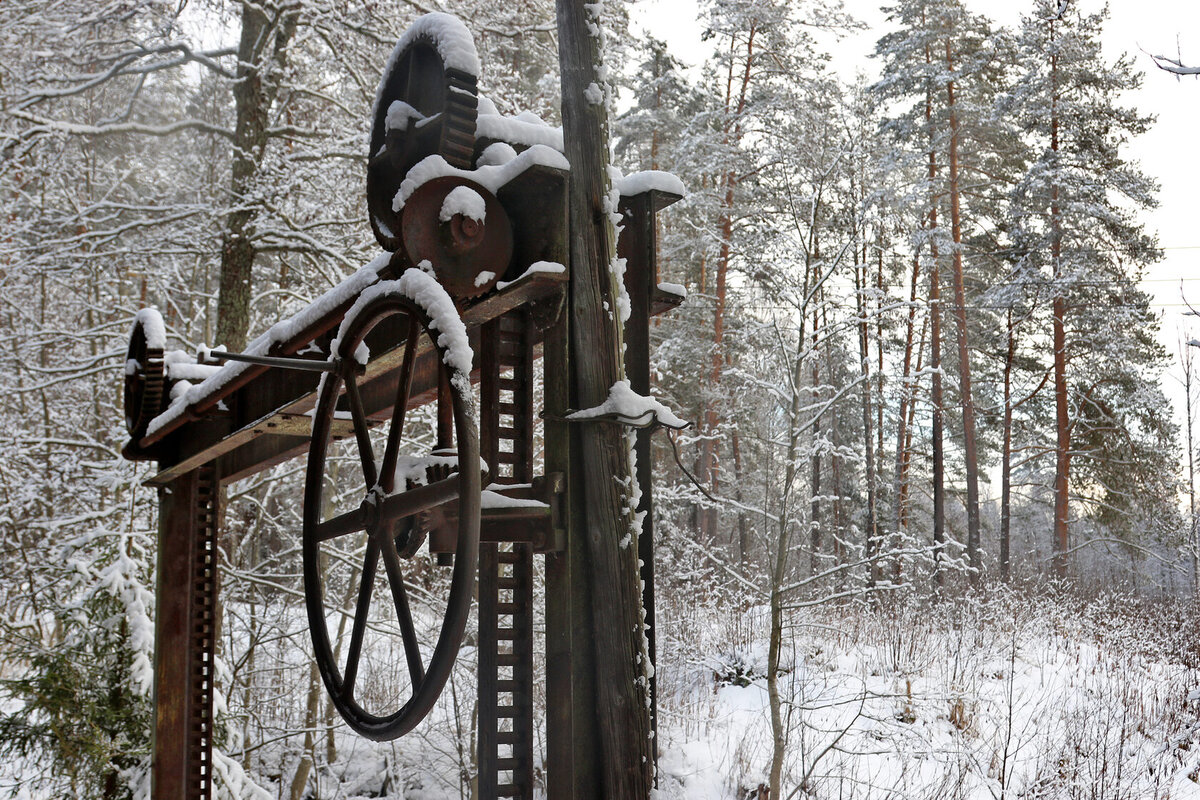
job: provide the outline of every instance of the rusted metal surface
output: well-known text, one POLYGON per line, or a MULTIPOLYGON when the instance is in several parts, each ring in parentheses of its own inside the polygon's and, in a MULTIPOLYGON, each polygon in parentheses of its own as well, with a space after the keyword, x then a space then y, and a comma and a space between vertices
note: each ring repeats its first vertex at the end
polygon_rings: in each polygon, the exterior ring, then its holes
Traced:
POLYGON ((423 184, 405 201, 400 220, 404 250, 412 264, 428 263, 442 286, 455 298, 467 298, 480 295, 490 290, 508 269, 512 257, 513 245, 512 229, 504 208, 491 192, 475 183, 460 177, 441 177, 423 184), (448 213, 462 206, 462 201, 447 208, 453 193, 463 192, 483 204, 483 216, 478 219, 463 213, 448 213))
POLYGON ((384 76, 372 128, 368 159, 367 195, 371 223, 379 243, 386 250, 397 250, 400 244, 398 215, 392 201, 410 168, 431 153, 441 155, 451 166, 470 169, 475 147, 475 132, 477 113, 477 77, 457 69, 447 68, 438 52, 438 43, 429 35, 414 37, 404 51, 393 54, 391 71, 384 76), (419 116, 389 130, 386 123, 391 104, 400 100, 419 116))
MULTIPOLYGON (((196 407, 212 407, 199 421, 182 420, 140 440, 140 449, 159 458, 160 473, 148 482, 159 486, 196 465, 219 457, 223 480, 237 480, 306 452, 307 438, 290 440, 281 435, 265 439, 252 432, 275 415, 303 415, 315 406, 318 375, 251 366, 239 378, 196 407), (226 406, 224 411, 217 410, 218 403, 226 406)), ((478 348, 478 326, 511 310, 536 302, 543 302, 560 294, 569 276, 565 273, 533 272, 494 293, 474 300, 460 312, 474 348, 478 348)), ((420 355, 409 401, 411 409, 430 402, 436 397, 436 363, 425 348, 420 355)), ((391 354, 391 360, 379 359, 376 375, 386 381, 388 371, 398 367, 403 332, 382 330, 367 339, 373 353, 391 354)), ((309 345, 311 330, 324 329, 314 337, 320 342, 324 338, 324 349, 351 303, 344 304, 282 349, 281 355, 292 355, 309 345)), ((372 415, 391 407, 385 393, 372 402, 371 386, 365 386, 363 399, 372 415)))
POLYGON ((150 422, 162 409, 165 382, 164 373, 164 352, 161 346, 150 346, 143 321, 139 320, 132 333, 126 356, 124 386, 124 406, 126 427, 132 438, 137 439, 144 435, 150 422))
POLYGON ((323 383, 313 421, 313 436, 305 482, 302 535, 305 598, 316 661, 333 705, 353 730, 373 740, 393 739, 408 732, 432 710, 451 672, 468 619, 477 563, 481 485, 478 433, 471 411, 470 387, 448 380, 449 367, 441 367, 439 420, 445 418, 446 430, 440 433, 438 452, 454 456, 462 469, 426 469, 422 485, 394 487, 396 465, 406 443, 404 428, 420 341, 427 342, 436 364, 445 365, 447 347, 420 305, 398 290, 372 298, 345 327, 336 356, 344 368, 323 383), (421 653, 409 603, 412 588, 403 575, 417 547, 409 540, 428 512, 446 502, 456 503, 455 546, 445 610, 436 640, 427 661, 421 653), (372 602, 386 603, 389 598, 373 598, 376 571, 383 567, 408 668, 408 688, 394 706, 369 703, 356 680, 372 602), (385 443, 380 455, 370 435, 371 424, 361 393, 361 384, 379 374, 351 357, 373 330, 403 331, 399 370, 387 370, 392 376, 385 443), (356 542, 366 536, 366 552, 356 576, 358 590, 345 666, 340 666, 328 628, 329 605, 340 606, 343 600, 326 596, 326 572, 335 561, 329 548, 338 540, 356 542), (328 458, 335 434, 331 425, 339 415, 349 415, 353 428, 351 461, 358 461, 358 489, 339 505, 337 492, 327 489, 328 458))
MULTIPOLYGON (((507 521, 512 540, 482 544, 479 581, 479 618, 478 729, 479 797, 485 800, 502 797, 533 798, 533 547, 526 541, 535 521, 526 509, 496 509, 496 511, 525 512, 526 520, 512 513, 507 521)), ((480 351, 481 439, 485 443, 483 452, 494 485, 531 484, 534 477, 533 450, 533 348, 534 326, 527 312, 513 311, 484 326, 480 351)), ((548 509, 537 517, 548 522, 548 509)), ((492 533, 504 530, 493 523, 492 533)))
POLYGON ((213 468, 205 467, 188 472, 160 491, 160 509, 154 681, 155 715, 152 773, 152 796, 158 800, 207 800, 211 795, 213 667, 215 625, 214 612, 216 585, 216 542, 219 513, 219 488, 213 468))
MULTIPOLYGON (((549 797, 583 800, 601 795, 593 584, 581 494, 582 464, 561 414, 580 405, 572 393, 571 319, 565 305, 568 257, 567 171, 534 165, 492 194, 462 177, 429 180, 395 210, 391 203, 409 167, 432 153, 467 171, 485 142, 475 142, 475 79, 444 68, 432 39, 416 37, 386 77, 372 134, 368 192, 372 226, 383 247, 397 251, 378 276, 388 281, 425 259, 455 301, 477 358, 471 376, 481 392, 479 453, 488 465, 488 479, 505 497, 539 503, 482 505, 478 480, 466 487, 446 469, 398 494, 390 484, 396 463, 390 435, 380 467, 371 450, 369 430, 383 425, 395 429, 407 410, 436 401, 438 452, 455 448, 461 463, 475 463, 461 454, 465 415, 442 367, 443 352, 413 332, 413 309, 382 313, 364 336, 372 357, 366 366, 330 376, 333 387, 318 407, 318 375, 278 368, 288 362, 253 364, 150 436, 142 414, 126 452, 133 458, 158 458, 161 505, 155 693, 154 798, 191 799, 211 794, 212 678, 218 487, 304 453, 313 444, 306 484, 304 548, 306 591, 319 666, 334 703, 357 731, 378 740, 406 732, 432 706, 455 654, 440 642, 428 666, 416 646, 403 586, 403 564, 425 540, 440 565, 455 569, 447 616, 451 639, 459 635, 477 575, 479 608, 478 797, 533 797, 534 554, 546 553, 546 751, 544 790, 549 797), (321 598, 319 546, 346 535, 365 535, 370 543, 360 572, 365 578, 383 563, 412 677, 413 696, 399 709, 364 709, 355 701, 353 668, 339 669, 329 646, 321 598), (362 455, 363 501, 359 506, 324 513, 322 453, 340 438, 356 443, 362 455), (534 359, 544 356, 544 465, 535 456, 534 359), (392 100, 404 100, 430 122, 388 130, 385 119, 392 100), (481 220, 445 204, 451 189, 470 188, 486 205, 481 220)), ((650 390, 649 319, 680 304, 684 297, 658 285, 653 217, 678 197, 656 190, 622 200, 626 228, 618 244, 633 312, 626 328, 628 378, 640 394, 650 390)), ((268 350, 271 357, 329 359, 330 340, 356 297, 348 297, 318 318, 315 314, 268 350)), ((648 620, 653 626, 653 520, 648 512, 638 541, 648 620)), ((650 432, 640 432, 636 444, 643 511, 652 503, 650 432)), ((360 582, 355 628, 371 603, 369 581, 360 582)))

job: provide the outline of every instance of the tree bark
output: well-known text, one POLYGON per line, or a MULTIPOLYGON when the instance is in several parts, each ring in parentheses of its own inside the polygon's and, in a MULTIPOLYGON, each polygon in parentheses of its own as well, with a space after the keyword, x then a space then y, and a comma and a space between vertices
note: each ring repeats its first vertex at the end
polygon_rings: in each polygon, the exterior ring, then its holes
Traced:
MULTIPOLYGON (((943 394, 941 366, 941 320, 939 250, 936 237, 938 224, 936 183, 938 170, 937 158, 932 139, 932 93, 926 93, 926 122, 929 127, 930 144, 928 177, 930 182, 929 239, 930 252, 929 289, 931 393, 932 415, 931 433, 933 500, 933 568, 935 585, 940 588, 943 582, 940 564, 943 554, 945 539, 944 489, 943 394)), ((931 53, 926 46, 926 63, 931 63, 931 53)))
MULTIPOLYGON (((1066 344, 1065 321, 1067 310, 1066 299, 1056 284, 1052 308, 1052 341, 1054 353, 1054 378, 1056 413, 1055 481, 1054 486, 1055 507, 1054 514, 1053 569, 1058 578, 1065 578, 1067 573, 1067 551, 1069 547, 1069 501, 1070 435, 1071 431, 1066 370, 1066 344)), ((1061 251, 1062 231, 1059 195, 1057 154, 1059 150, 1059 125, 1057 83, 1057 56, 1052 54, 1050 71, 1052 86, 1051 115, 1051 150, 1056 155, 1052 172, 1050 225, 1052 268, 1055 279, 1061 276, 1061 251)), ((1054 42, 1054 21, 1050 20, 1050 40, 1054 42)))
POLYGON ((782 771, 787 749, 787 733, 783 713, 783 699, 779 687, 784 607, 784 588, 789 569, 789 555, 791 548, 792 516, 790 512, 791 496, 796 479, 801 435, 802 384, 805 342, 803 316, 797 341, 792 380, 793 390, 788 410, 789 429, 787 454, 777 527, 776 547, 771 572, 770 595, 770 620, 767 671, 767 686, 772 742, 772 755, 768 784, 770 798, 782 797, 782 771))
POLYGON ((302 800, 313 765, 315 741, 314 732, 319 715, 321 697, 323 688, 315 658, 310 665, 309 678, 304 727, 305 731, 302 752, 290 785, 289 800, 302 800))
POLYGON ((252 240, 253 226, 258 210, 250 199, 268 142, 269 111, 278 91, 278 77, 286 65, 286 49, 296 31, 299 15, 298 6, 280 8, 244 2, 242 6, 237 76, 233 91, 236 115, 231 183, 231 197, 234 210, 229 214, 223 235, 217 309, 216 342, 235 352, 244 349, 249 328, 253 264, 257 250, 252 240))
MULTIPOLYGON (((727 292, 727 276, 732 254, 733 213, 738 175, 730 168, 724 171, 723 178, 725 189, 720 212, 720 244, 716 273, 716 298, 713 323, 713 347, 710 377, 710 391, 715 395, 706 403, 705 418, 705 436, 701 449, 702 465, 702 478, 708 480, 713 494, 719 491, 719 475, 717 449, 717 430, 720 420, 717 391, 721 385, 723 366, 725 362, 724 329, 727 292)), ((732 57, 727 78, 723 140, 726 147, 735 146, 741 139, 740 123, 736 122, 744 112, 751 80, 757 26, 752 23, 747 36, 744 68, 735 97, 735 89, 732 57)), ((707 541, 711 543, 716 524, 716 509, 712 508, 704 516, 704 530, 707 541)), ((731 44, 731 49, 737 45, 735 39, 731 44)))
MULTIPOLYGON (((586 509, 588 551, 594 602, 604 613, 594 615, 596 709, 599 723, 601 796, 612 798, 648 798, 652 789, 654 761, 648 699, 648 647, 642 625, 641 589, 629 488, 634 483, 625 432, 614 425, 573 425, 572 459, 580 458, 585 484, 578 490, 586 509)), ((621 320, 606 309, 617 309, 620 289, 612 266, 615 255, 615 233, 609 214, 616 214, 615 201, 609 199, 607 110, 604 104, 589 103, 584 94, 589 85, 604 82, 596 69, 604 57, 598 35, 601 23, 594 16, 595 7, 571 0, 557 0, 557 14, 565 150, 572 169, 569 187, 570 245, 570 312, 572 316, 573 402, 578 409, 598 406, 607 398, 610 388, 624 376, 621 320)))
POLYGON ((856 308, 858 316, 858 328, 860 367, 862 379, 861 407, 867 490, 867 514, 865 544, 865 553, 868 560, 867 569, 867 588, 874 588, 879 576, 878 557, 879 543, 876 509, 875 460, 869 348, 869 324, 865 296, 867 263, 855 265, 856 308))
MULTIPOLYGON (((908 412, 912 399, 912 361, 915 333, 916 303, 920 270, 920 259, 918 254, 913 260, 910 288, 909 308, 906 329, 898 414, 893 486, 894 500, 893 509, 895 532, 898 538, 907 531, 906 505, 907 497, 907 464, 908 454, 906 444, 908 429, 908 412)), ((893 578, 899 580, 902 573, 901 561, 898 556, 894 563, 893 578)))
MULTIPOLYGON (((814 442, 810 466, 810 501, 811 505, 810 516, 810 537, 811 541, 810 564, 810 573, 814 575, 819 572, 821 557, 822 538, 821 521, 821 453, 816 444, 820 434, 820 421, 814 424, 814 442)), ((812 351, 812 399, 815 403, 820 378, 818 345, 819 341, 819 320, 818 311, 814 307, 813 316, 812 351)))
POLYGON ((1196 498, 1195 485, 1195 469, 1193 427, 1194 422, 1193 401, 1193 356, 1190 343, 1184 341, 1181 345, 1181 364, 1184 376, 1186 424, 1186 438, 1188 471, 1189 527, 1188 545, 1191 551, 1193 597, 1196 598, 1200 584, 1200 571, 1198 567, 1196 498))
MULTIPOLYGON (((958 142, 960 130, 955 94, 955 82, 952 78, 946 82, 950 131, 948 176, 952 235, 954 246, 952 263, 960 384, 960 399, 964 440, 964 454, 967 490, 966 510, 968 527, 967 550, 973 580, 978 580, 981 574, 978 469, 975 411, 972 392, 963 271, 958 142)), ((951 37, 947 35, 945 43, 947 70, 953 75, 954 67, 951 37)))
POLYGON ((1007 346, 1003 374, 1003 404, 1004 408, 1003 421, 1002 468, 1000 523, 1000 568, 1002 577, 1006 582, 1010 576, 1011 479, 1012 431, 1013 408, 1011 389, 1011 377, 1015 355, 1015 336, 1011 308, 1007 318, 1007 346))

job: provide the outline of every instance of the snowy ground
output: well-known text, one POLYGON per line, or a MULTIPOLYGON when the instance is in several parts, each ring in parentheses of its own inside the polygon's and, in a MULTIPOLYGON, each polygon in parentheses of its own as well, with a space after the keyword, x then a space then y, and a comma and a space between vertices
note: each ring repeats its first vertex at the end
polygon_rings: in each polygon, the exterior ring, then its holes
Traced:
MULTIPOLYGON (((1200 628, 1194 608, 1108 599, 1091 603, 993 596, 985 600, 958 598, 937 604, 908 599, 872 609, 863 603, 811 609, 789 618, 781 685, 788 737, 783 797, 910 800, 926 798, 1129 798, 1200 798, 1200 628)), ((766 658, 765 608, 734 608, 694 593, 690 602, 660 606, 660 800, 758 800, 770 767, 771 735, 764 677, 766 658)), ((317 758, 302 797, 352 799, 379 797, 436 800, 469 796, 473 774, 474 650, 468 642, 437 710, 413 734, 385 744, 358 738, 322 709, 311 747, 317 758)), ((295 601, 281 596, 273 612, 270 603, 254 606, 255 619, 287 623, 262 629, 253 665, 232 652, 238 668, 223 674, 225 686, 237 685, 236 672, 253 670, 260 682, 254 693, 228 692, 224 745, 216 760, 219 798, 288 798, 303 744, 310 663, 306 631, 295 601)), ((35 765, 0 765, 0 796, 50 797, 18 786, 35 765)), ((234 628, 250 609, 229 605, 226 620, 234 628)))
MULTIPOLYGON (((1200 762, 1195 725, 1200 674, 1189 625, 1172 631, 1150 622, 1142 624, 1101 604, 1073 610, 1057 603, 990 600, 973 609, 971 600, 959 600, 932 609, 916 603, 889 610, 827 609, 791 620, 794 645, 782 682, 790 702, 787 796, 833 798, 1198 798, 1200 762)), ((672 673, 675 696, 665 705, 661 765, 665 798, 744 798, 766 780, 770 750, 769 714, 762 673, 765 668, 764 612, 753 613, 711 630, 713 638, 693 648, 698 657, 707 646, 717 671, 734 680, 703 685, 703 657, 691 669, 672 673)))
MULTIPOLYGON (((1193 609, 1108 599, 1091 603, 991 596, 987 599, 958 598, 935 605, 910 598, 873 609, 862 603, 809 610, 788 619, 782 688, 788 737, 785 798, 972 798, 1200 798, 1200 634, 1193 609)), ((745 800, 768 779, 771 737, 765 679, 766 609, 733 607, 693 595, 691 604, 673 603, 660 614, 660 800, 745 800)), ((314 772, 308 797, 454 798, 465 795, 473 769, 469 720, 472 712, 473 654, 469 645, 442 705, 417 732, 394 743, 378 744, 340 733, 337 760, 314 772)), ((279 797, 297 753, 291 748, 262 748, 250 769, 269 796, 279 797)))

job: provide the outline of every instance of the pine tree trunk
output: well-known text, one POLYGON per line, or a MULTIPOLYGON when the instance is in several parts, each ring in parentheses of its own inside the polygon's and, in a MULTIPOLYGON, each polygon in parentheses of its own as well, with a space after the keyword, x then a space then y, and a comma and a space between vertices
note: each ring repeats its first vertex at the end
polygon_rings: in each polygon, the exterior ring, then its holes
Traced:
MULTIPOLYGON (((937 209, 938 197, 936 186, 938 169, 936 153, 933 144, 932 117, 932 93, 926 93, 926 120, 930 141, 928 178, 930 182, 929 239, 931 259, 929 301, 931 352, 930 356, 932 421, 931 431, 933 499, 933 568, 935 585, 940 588, 944 582, 941 568, 945 539, 943 423, 943 394, 941 364, 941 321, 939 251, 937 240, 937 209)), ((926 45, 925 55, 927 64, 931 64, 931 52, 926 45)))
POLYGON ((1055 297, 1052 304, 1053 320, 1054 373, 1056 416, 1055 480, 1054 487, 1055 506, 1054 513, 1054 549, 1053 564, 1055 575, 1065 579, 1067 572, 1066 552, 1069 548, 1069 505, 1068 501, 1070 456, 1070 424, 1066 375, 1066 363, 1065 326, 1066 304, 1063 297, 1055 297))
MULTIPOLYGON (((719 491, 719 474, 717 453, 718 429, 720 418, 718 405, 723 366, 725 362, 724 334, 728 271, 732 253, 733 219, 737 175, 731 170, 726 170, 723 175, 725 189, 720 212, 720 247, 717 261, 716 294, 713 323, 713 347, 709 387, 714 397, 707 402, 705 414, 705 436, 701 449, 701 479, 707 479, 714 495, 719 491)), ((727 79, 725 102, 726 120, 723 133, 724 145, 731 148, 741 140, 740 116, 744 112, 750 86, 755 53, 756 26, 752 24, 747 36, 744 70, 735 96, 735 88, 732 58, 727 79)), ((704 514, 704 531, 706 539, 710 542, 715 532, 717 511, 714 507, 704 514)))
MULTIPOLYGON (((932 407, 931 445, 932 453, 934 572, 935 584, 940 588, 943 583, 941 564, 945 542, 944 435, 943 389, 941 367, 941 319, 939 254, 936 239, 930 239, 931 258, 929 298, 930 330, 931 401, 932 407)), ((930 231, 937 231, 937 213, 935 204, 930 211, 930 231)), ((930 168, 931 174, 936 172, 935 156, 930 152, 930 168)))
POLYGON ((868 560, 867 573, 867 587, 874 588, 879 576, 877 558, 879 550, 879 542, 876 518, 875 460, 869 346, 869 327, 865 297, 865 280, 866 264, 855 264, 856 307, 858 318, 860 368, 862 381, 861 405, 867 490, 867 514, 865 544, 866 556, 868 560))
POLYGON ((1011 377, 1015 355, 1015 336, 1011 308, 1007 316, 1007 345, 1003 373, 1003 404, 1004 408, 1003 425, 1001 502, 1000 515, 1000 568, 1002 577, 1006 582, 1010 576, 1011 479, 1012 433, 1013 408, 1011 390, 1011 377))
POLYGON ((1190 343, 1184 343, 1181 357, 1184 375, 1184 384, 1186 395, 1186 435, 1188 470, 1189 524, 1188 545, 1191 551, 1193 597, 1196 598, 1200 584, 1200 576, 1198 568, 1197 529, 1194 457, 1195 452, 1193 434, 1193 359, 1190 343))
MULTIPOLYGON (((876 520, 876 529, 882 546, 885 536, 882 506, 886 503, 885 497, 886 491, 883 478, 884 464, 885 423, 884 418, 886 402, 884 392, 885 383, 883 302, 885 297, 883 225, 880 221, 877 232, 875 318, 875 352, 876 358, 875 381, 875 430, 876 434, 874 483, 877 495, 876 520)), ((893 573, 895 573, 897 564, 893 563, 893 573)), ((881 562, 880 569, 884 570, 881 562)))
MULTIPOLYGON (((973 580, 978 580, 981 574, 979 493, 975 409, 972 392, 963 270, 958 143, 960 132, 955 95, 955 83, 952 79, 947 82, 947 99, 950 129, 949 154, 949 190, 952 232, 954 247, 952 263, 959 362, 960 396, 964 442, 964 454, 967 488, 966 510, 968 527, 967 550, 973 580)), ((953 75, 954 67, 951 41, 948 35, 945 44, 947 69, 953 75)))
MULTIPOLYGON (((1066 368, 1066 337, 1065 333, 1066 301, 1058 287, 1052 303, 1054 366, 1054 377, 1056 412, 1054 545, 1053 566, 1055 574, 1060 578, 1065 578, 1067 573, 1067 551, 1069 547, 1069 516, 1070 422, 1066 368)), ((1050 227, 1053 273, 1056 280, 1061 274, 1061 251, 1062 229, 1059 195, 1057 155, 1059 148, 1059 126, 1057 84, 1057 56, 1051 56, 1052 99, 1051 106, 1051 149, 1056 157, 1052 174, 1050 227)), ((1050 21, 1051 41, 1054 42, 1054 24, 1050 21)))
MULTIPOLYGON (((822 540, 821 519, 821 455, 816 440, 820 434, 820 420, 813 425, 814 444, 810 464, 811 497, 810 524, 810 574, 817 574, 820 568, 822 540)), ((819 317, 817 309, 813 310, 812 358, 812 400, 816 401, 816 393, 820 378, 818 342, 819 317)))
MULTIPOLYGON (((907 493, 907 456, 908 412, 910 404, 914 404, 912 378, 912 360, 914 345, 917 291, 920 272, 920 258, 914 255, 910 287, 909 308, 906 329, 896 436, 893 489, 894 498, 893 509, 894 528, 898 539, 907 531, 906 507, 907 493)), ((897 556, 894 563, 893 578, 898 581, 902 573, 902 560, 897 556)))
POLYGON ((747 554, 750 547, 750 533, 747 515, 740 508, 744 503, 744 499, 742 487, 744 478, 739 435, 736 427, 731 434, 731 445, 734 462, 735 482, 734 489, 739 508, 736 513, 737 523, 736 529, 738 546, 739 560, 743 567, 747 565, 747 554))
MULTIPOLYGON (((727 292, 727 277, 731 251, 732 229, 732 211, 735 194, 736 176, 729 172, 726 176, 726 191, 723 203, 721 226, 721 244, 717 263, 716 292, 713 322, 713 347, 711 363, 709 390, 712 394, 706 405, 705 424, 706 435, 702 449, 702 478, 707 479, 712 494, 717 495, 720 489, 718 458, 717 452, 720 418, 720 394, 718 390, 721 385, 724 361, 724 329, 727 292)), ((711 543, 716 531, 718 509, 711 507, 705 511, 703 530, 706 541, 711 543)))
MULTIPOLYGON (((910 531, 911 511, 908 499, 911 489, 909 477, 912 461, 914 432, 916 428, 916 413, 917 407, 916 394, 919 389, 919 381, 914 381, 913 388, 913 395, 908 408, 907 428, 904 443, 904 458, 902 463, 901 484, 903 495, 900 507, 901 511, 901 525, 906 534, 910 531)), ((917 359, 914 374, 919 375, 923 372, 925 350, 929 325, 929 320, 925 319, 922 323, 920 339, 917 345, 917 359)))

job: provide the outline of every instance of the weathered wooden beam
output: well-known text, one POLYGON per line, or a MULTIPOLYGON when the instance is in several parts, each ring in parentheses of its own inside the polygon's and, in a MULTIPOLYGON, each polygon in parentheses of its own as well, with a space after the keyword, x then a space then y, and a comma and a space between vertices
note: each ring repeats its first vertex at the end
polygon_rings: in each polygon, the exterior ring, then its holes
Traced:
MULTIPOLYGON (((647 192, 621 199, 623 227, 618 243, 618 255, 626 260, 624 283, 630 302, 630 316, 625 327, 625 371, 633 391, 648 396, 651 386, 649 324, 654 293, 658 286, 655 213, 667 204, 655 196, 659 192, 647 192)), ((649 657, 652 665, 656 665, 654 523, 652 511, 652 470, 651 429, 642 429, 635 432, 636 478, 640 491, 638 510, 643 516, 637 544, 638 557, 641 565, 642 595, 649 657)), ((657 736, 657 681, 653 671, 649 681, 651 729, 657 736)))
POLYGON ((579 462, 571 459, 571 431, 561 417, 572 405, 570 393, 569 315, 563 315, 555 327, 547 332, 544 342, 544 403, 547 414, 544 431, 545 465, 547 472, 568 473, 562 502, 567 516, 562 545, 545 558, 546 603, 546 697, 556 699, 546 706, 547 797, 589 800, 600 797, 598 724, 595 700, 595 676, 592 667, 594 644, 591 633, 592 595, 588 572, 587 525, 583 506, 573 498, 581 489, 583 477, 579 462))
MULTIPOLYGON (((237 480, 302 453, 309 439, 287 420, 304 415, 315 406, 318 377, 310 373, 255 366, 256 375, 243 386, 225 396, 226 410, 213 412, 210 417, 188 423, 158 445, 158 452, 170 455, 160 460, 160 472, 147 483, 161 486, 198 465, 223 458, 223 481, 237 480)), ((533 272, 464 309, 462 316, 476 348, 480 325, 523 305, 547 300, 561 291, 568 278, 565 273, 533 272)), ((369 414, 384 419, 390 406, 402 349, 401 317, 374 329, 366 342, 374 355, 370 368, 377 377, 363 388, 369 414), (377 403, 366 396, 378 397, 377 403)), ((428 403, 436 396, 436 365, 427 342, 423 342, 418 358, 410 409, 428 403)), ((340 316, 326 328, 326 334, 340 324, 340 316)), ((156 446, 147 436, 143 445, 156 446)))
MULTIPOLYGON (((578 518, 584 528, 593 607, 604 611, 591 617, 595 695, 592 700, 598 723, 599 797, 644 800, 652 793, 654 763, 645 679, 650 667, 641 622, 641 599, 636 547, 627 546, 633 522, 628 500, 631 472, 624 431, 616 425, 572 424, 570 481, 579 489, 571 494, 573 526, 578 518)), ((612 265, 617 245, 609 215, 618 209, 607 206, 611 185, 608 170, 609 147, 606 104, 591 102, 596 83, 605 83, 598 66, 601 62, 599 6, 575 0, 556 0, 565 153, 572 169, 569 189, 570 237, 570 290, 572 407, 590 408, 604 403, 612 386, 624 377, 619 292, 612 265)))

